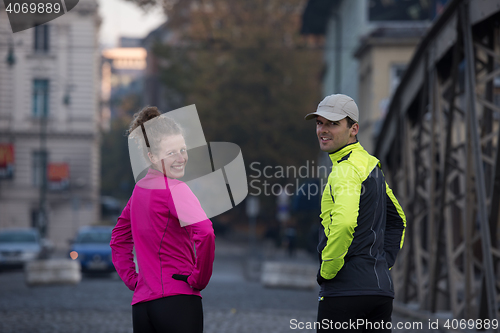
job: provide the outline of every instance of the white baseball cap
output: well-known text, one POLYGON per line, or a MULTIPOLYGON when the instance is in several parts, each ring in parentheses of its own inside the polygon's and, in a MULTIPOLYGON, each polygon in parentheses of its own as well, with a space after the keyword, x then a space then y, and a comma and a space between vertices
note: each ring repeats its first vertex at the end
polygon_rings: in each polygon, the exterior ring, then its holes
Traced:
POLYGON ((357 123, 359 120, 359 113, 358 108, 356 104, 352 98, 346 95, 340 94, 333 94, 324 98, 319 104, 316 112, 307 114, 305 117, 305 120, 309 120, 314 118, 317 116, 321 116, 331 121, 338 121, 348 116, 357 123))

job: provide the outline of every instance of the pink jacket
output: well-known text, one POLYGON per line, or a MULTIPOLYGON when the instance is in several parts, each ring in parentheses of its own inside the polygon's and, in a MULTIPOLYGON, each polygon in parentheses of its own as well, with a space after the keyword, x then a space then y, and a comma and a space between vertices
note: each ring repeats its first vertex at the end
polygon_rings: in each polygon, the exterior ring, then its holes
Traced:
POLYGON ((137 303, 179 294, 200 295, 200 291, 206 287, 211 278, 215 247, 215 237, 211 221, 207 217, 198 200, 186 184, 177 180, 167 178, 157 170, 149 169, 148 174, 136 184, 133 193, 112 232, 111 246, 112 250, 112 260, 119 275, 129 289, 134 291, 132 305, 137 303), (172 279, 173 274, 189 275, 188 282, 172 279), (139 272, 136 274, 133 252, 134 246, 139 272))

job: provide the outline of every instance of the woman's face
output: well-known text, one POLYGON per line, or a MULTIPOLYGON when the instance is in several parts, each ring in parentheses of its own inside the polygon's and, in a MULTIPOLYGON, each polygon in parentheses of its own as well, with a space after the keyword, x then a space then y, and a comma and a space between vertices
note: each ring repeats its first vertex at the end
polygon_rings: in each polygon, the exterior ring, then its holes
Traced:
POLYGON ((181 134, 167 136, 161 140, 156 154, 149 153, 150 160, 153 164, 154 168, 163 173, 168 177, 176 179, 184 176, 185 168, 188 159, 187 150, 184 138, 181 134))

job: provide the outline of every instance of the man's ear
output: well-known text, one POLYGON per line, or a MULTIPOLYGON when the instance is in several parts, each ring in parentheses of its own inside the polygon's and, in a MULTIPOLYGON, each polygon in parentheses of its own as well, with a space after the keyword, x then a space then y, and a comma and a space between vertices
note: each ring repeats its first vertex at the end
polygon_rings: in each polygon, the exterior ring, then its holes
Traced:
POLYGON ((350 133, 352 136, 356 136, 358 134, 359 128, 359 124, 357 123, 355 123, 351 126, 350 131, 351 129, 350 133))

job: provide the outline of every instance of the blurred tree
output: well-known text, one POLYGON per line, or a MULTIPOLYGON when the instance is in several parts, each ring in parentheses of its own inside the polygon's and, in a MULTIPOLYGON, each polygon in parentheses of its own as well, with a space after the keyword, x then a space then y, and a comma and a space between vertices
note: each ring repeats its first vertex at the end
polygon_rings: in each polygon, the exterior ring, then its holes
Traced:
POLYGON ((164 84, 183 96, 184 104, 196 104, 206 136, 208 141, 228 141, 238 143, 242 148, 247 165, 255 160, 267 165, 301 165, 317 156, 316 141, 313 124, 303 121, 304 115, 315 110, 320 98, 320 74, 322 67, 322 52, 316 48, 308 48, 299 32, 302 12, 306 1, 302 0, 197 0, 161 0, 130 0, 142 6, 162 5, 168 16, 168 26, 170 31, 177 35, 173 42, 155 46, 154 51, 159 58, 164 59, 161 76, 164 84))

